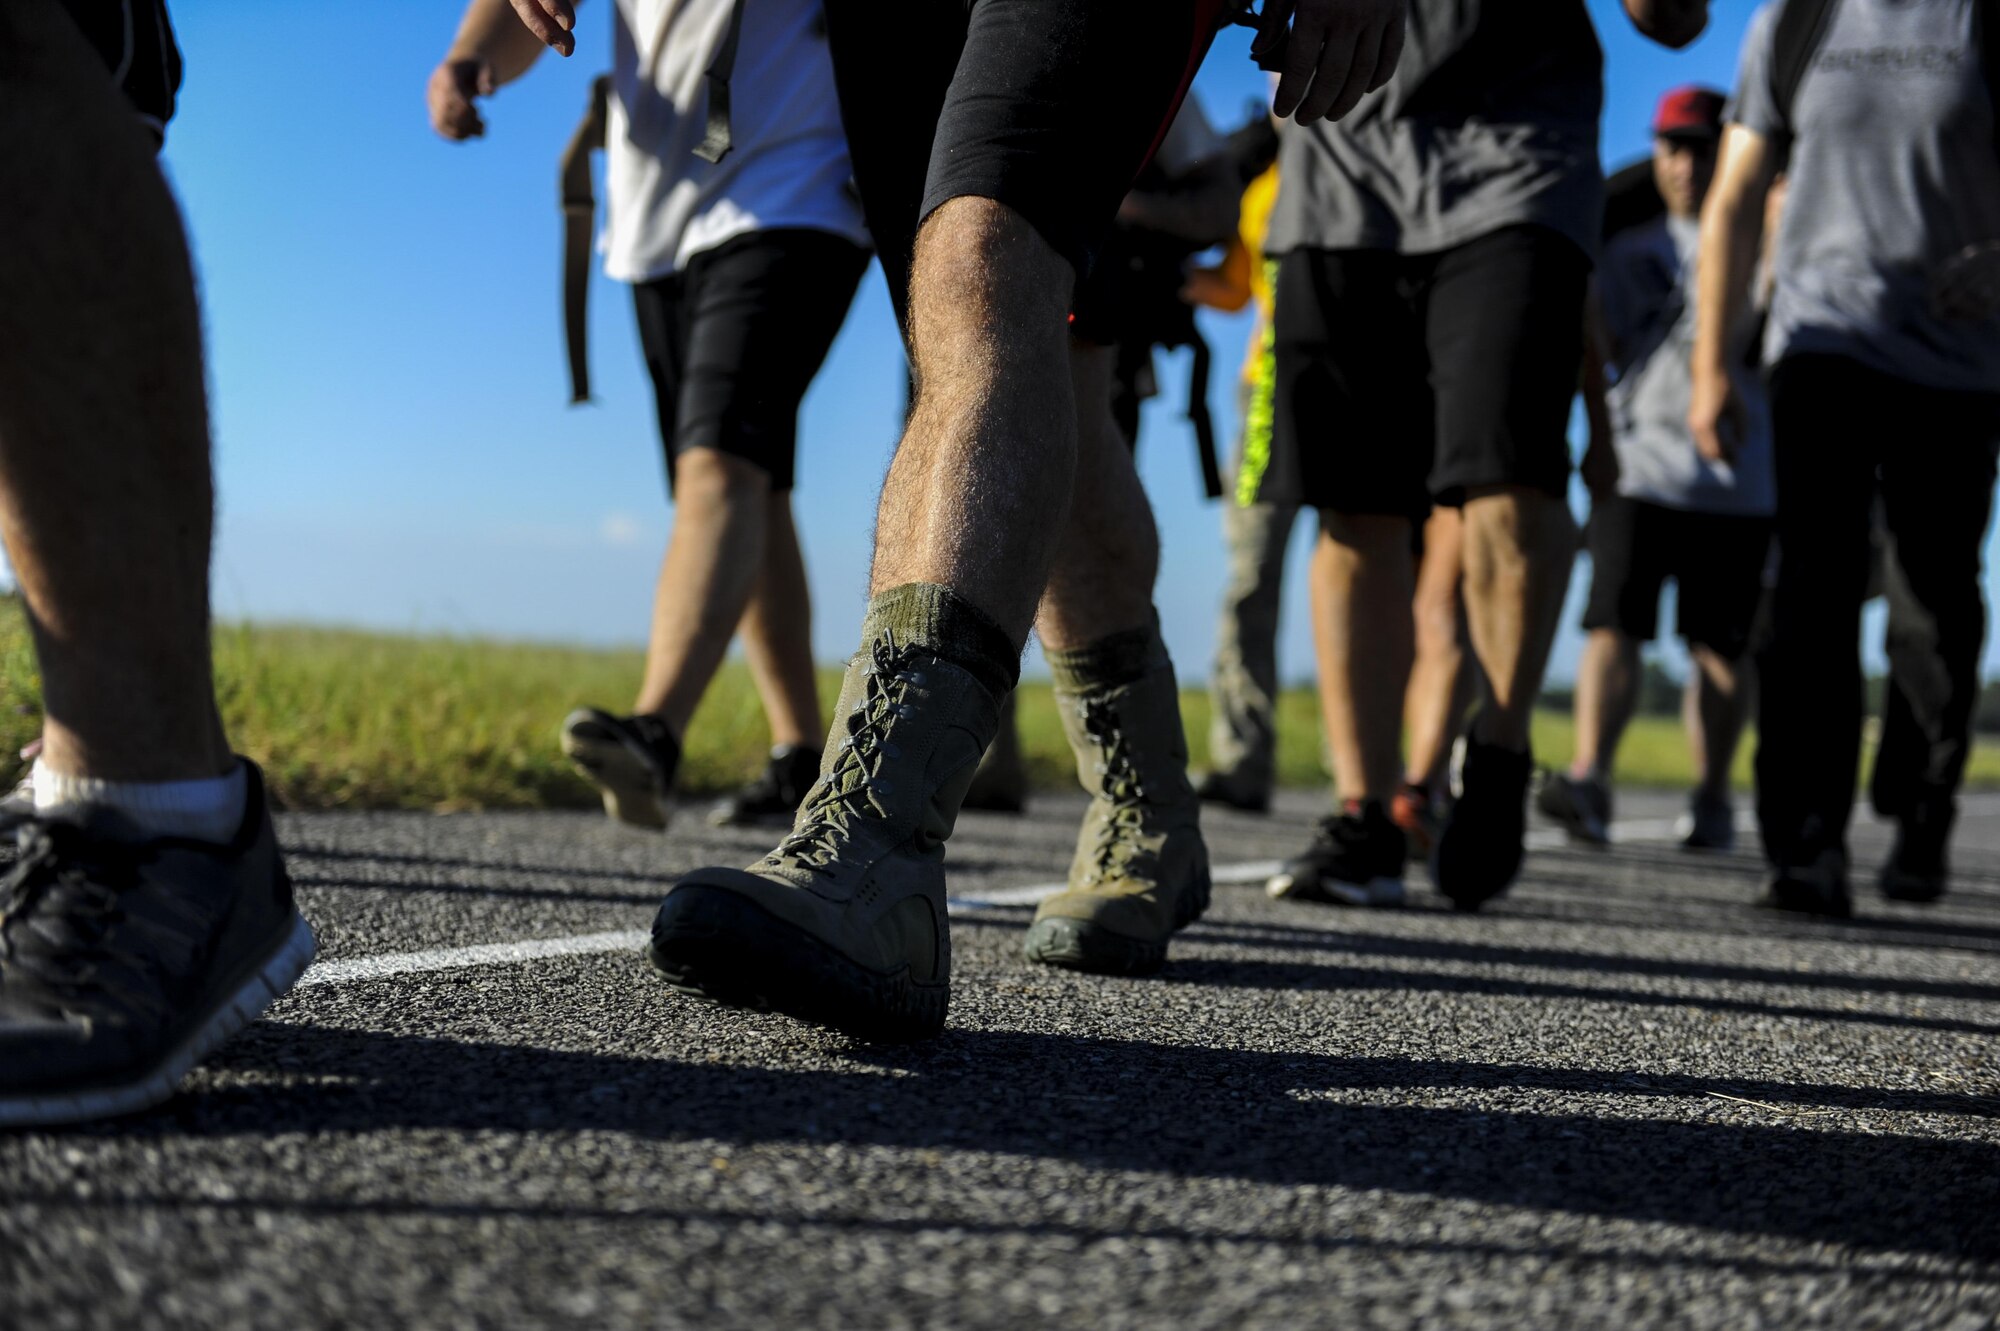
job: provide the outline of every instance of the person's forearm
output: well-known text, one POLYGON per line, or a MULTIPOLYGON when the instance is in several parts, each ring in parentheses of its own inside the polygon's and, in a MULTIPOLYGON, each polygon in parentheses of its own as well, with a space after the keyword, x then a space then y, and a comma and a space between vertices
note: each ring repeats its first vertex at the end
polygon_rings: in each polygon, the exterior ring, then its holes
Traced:
POLYGON ((470 0, 456 35, 446 56, 447 60, 476 59, 489 67, 496 85, 512 81, 526 72, 546 48, 520 20, 508 0, 470 0))
POLYGON ((1693 360, 1696 369, 1724 373, 1740 349, 1736 346, 1737 332, 1744 327, 1763 226, 1762 190, 1749 181, 1717 182, 1702 212, 1696 287, 1696 321, 1693 360))
POLYGON ((1693 42, 1704 31, 1708 20, 1709 0, 1624 0, 1625 11, 1640 32, 1663 45, 1677 50, 1693 42))
POLYGON ((1223 243, 1235 232, 1238 216, 1238 191, 1229 165, 1223 161, 1203 167, 1193 178, 1156 190, 1132 191, 1121 211, 1125 221, 1204 245, 1223 243))

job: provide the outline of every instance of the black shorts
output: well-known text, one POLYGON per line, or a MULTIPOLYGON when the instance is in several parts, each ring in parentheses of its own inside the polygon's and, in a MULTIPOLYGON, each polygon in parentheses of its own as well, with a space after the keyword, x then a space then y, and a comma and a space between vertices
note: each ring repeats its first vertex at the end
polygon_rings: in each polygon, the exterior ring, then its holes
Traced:
POLYGON ((1273 438, 1270 463, 1257 484, 1260 498, 1355 514, 1425 515, 1433 502, 1457 506, 1471 488, 1517 484, 1564 497, 1569 475, 1567 427, 1581 363, 1584 299, 1590 260, 1575 244, 1546 228, 1514 225, 1434 255, 1406 255, 1374 250, 1297 250, 1281 256, 1275 290, 1273 438))
POLYGON ((62 0, 65 9, 99 54, 140 116, 161 136, 173 114, 182 77, 181 58, 166 11, 165 0, 62 0))
POLYGON ((1645 642, 1657 635, 1661 592, 1668 577, 1677 584, 1676 631, 1690 644, 1710 648, 1727 661, 1746 655, 1761 600, 1773 526, 1769 518, 1690 512, 1620 496, 1595 503, 1587 534, 1593 575, 1583 625, 1586 630, 1611 629, 1645 642))
POLYGON ((654 384, 671 494, 674 457, 686 448, 709 447, 757 465, 769 473, 774 491, 794 486, 798 409, 843 323, 869 258, 867 251, 832 233, 801 229, 754 231, 694 256, 680 272, 633 287, 642 349, 654 384))
POLYGON ((904 318, 910 267, 918 229, 934 210, 959 196, 991 199, 1019 213, 1083 275, 1124 197, 1171 123, 1220 22, 1224 0, 826 0, 829 41, 857 185, 899 316, 904 318))

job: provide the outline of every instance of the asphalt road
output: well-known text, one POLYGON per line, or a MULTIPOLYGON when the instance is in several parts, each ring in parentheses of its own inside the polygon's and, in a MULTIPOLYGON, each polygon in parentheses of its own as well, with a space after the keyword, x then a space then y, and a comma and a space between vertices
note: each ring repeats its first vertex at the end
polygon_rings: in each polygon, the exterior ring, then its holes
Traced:
MULTIPOLYGON (((1755 912, 1753 860, 1685 857, 1663 844, 1668 801, 1628 799, 1618 850, 1539 850, 1514 894, 1476 918, 1449 914, 1426 888, 1400 913, 1269 902, 1253 885, 1226 886, 1157 979, 1108 980, 1037 968, 1018 954, 1033 888, 1061 874, 1079 801, 1044 799, 1027 820, 968 815, 952 848, 957 978, 948 1034, 922 1047, 866 1046, 780 1019, 719 1010, 671 993, 636 948, 667 877, 704 861, 747 862, 766 838, 683 823, 663 842, 580 816, 289 815, 280 828, 323 948, 308 981, 150 1116, 94 1128, 0 1137, 0 1327, 765 1326, 1920 1327, 1989 1328, 2000 1308, 2000 802, 1971 802, 1955 895, 1927 910, 1862 897, 1863 919, 1842 927, 1755 912)), ((1300 843, 1314 804, 1301 796, 1271 818, 1210 817, 1216 864, 1253 867, 1300 843)), ((1884 843, 1864 824, 1864 861, 1884 843)))

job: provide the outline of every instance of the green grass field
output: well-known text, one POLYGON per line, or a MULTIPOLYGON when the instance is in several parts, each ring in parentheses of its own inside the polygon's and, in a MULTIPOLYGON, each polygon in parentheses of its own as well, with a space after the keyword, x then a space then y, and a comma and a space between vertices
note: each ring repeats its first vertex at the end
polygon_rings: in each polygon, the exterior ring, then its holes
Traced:
MULTIPOLYGON (((577 704, 626 707, 641 675, 640 653, 282 626, 230 626, 216 633, 216 665, 224 717, 235 745, 263 765, 279 798, 290 808, 427 809, 591 807, 596 798, 559 755, 555 736, 562 717, 577 704)), ((768 742, 747 670, 732 663, 717 680, 691 730, 682 787, 694 795, 723 791, 749 778, 760 765, 768 742)), ((0 608, 0 767, 10 785, 19 764, 12 756, 40 732, 37 680, 18 603, 8 599, 0 608)), ((1676 787, 1688 784, 1691 768, 1677 723, 1667 718, 1640 718, 1623 744, 1619 777, 1629 784, 1676 787)), ((1295 689, 1280 699, 1280 778, 1290 786, 1324 785, 1316 705, 1310 693, 1295 689)), ((1047 685, 1024 685, 1019 712, 1024 744, 1037 784, 1056 787, 1074 779, 1047 685)), ((1536 751, 1544 762, 1566 762, 1571 746, 1571 718, 1550 711, 1536 721, 1536 751)), ((1203 691, 1188 690, 1183 706, 1195 766, 1205 763, 1208 702, 1203 691)), ((1970 784, 2000 788, 2000 747, 1983 744, 1974 751, 1970 784)), ((830 669, 821 675, 822 697, 830 708, 839 678, 830 669)), ((1748 784, 1747 746, 1737 776, 1748 784)))

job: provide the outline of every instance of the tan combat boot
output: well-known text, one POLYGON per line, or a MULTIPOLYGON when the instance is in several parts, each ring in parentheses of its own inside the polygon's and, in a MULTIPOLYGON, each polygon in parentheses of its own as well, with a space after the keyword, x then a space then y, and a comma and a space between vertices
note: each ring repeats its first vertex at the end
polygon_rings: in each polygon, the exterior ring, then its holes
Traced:
POLYGON ((868 1038, 909 1039, 935 1035, 943 1028, 951 970, 942 851, 975 768, 998 727, 998 705, 991 692, 967 671, 883 633, 849 663, 838 707, 835 734, 787 839, 749 869, 706 868, 684 875, 669 892, 654 923, 649 957, 675 987, 726 1004, 776 1011, 868 1038))
POLYGON ((1093 796, 1082 825, 1066 891, 1041 903, 1024 944, 1029 958, 1050 964, 1105 973, 1146 973, 1163 965, 1170 935, 1198 918, 1209 905, 1211 886, 1208 854, 1198 826, 1199 802, 1187 778, 1187 753, 1173 668, 1163 660, 1123 686, 1070 690, 1059 680, 1055 694, 1083 787, 1093 796))

